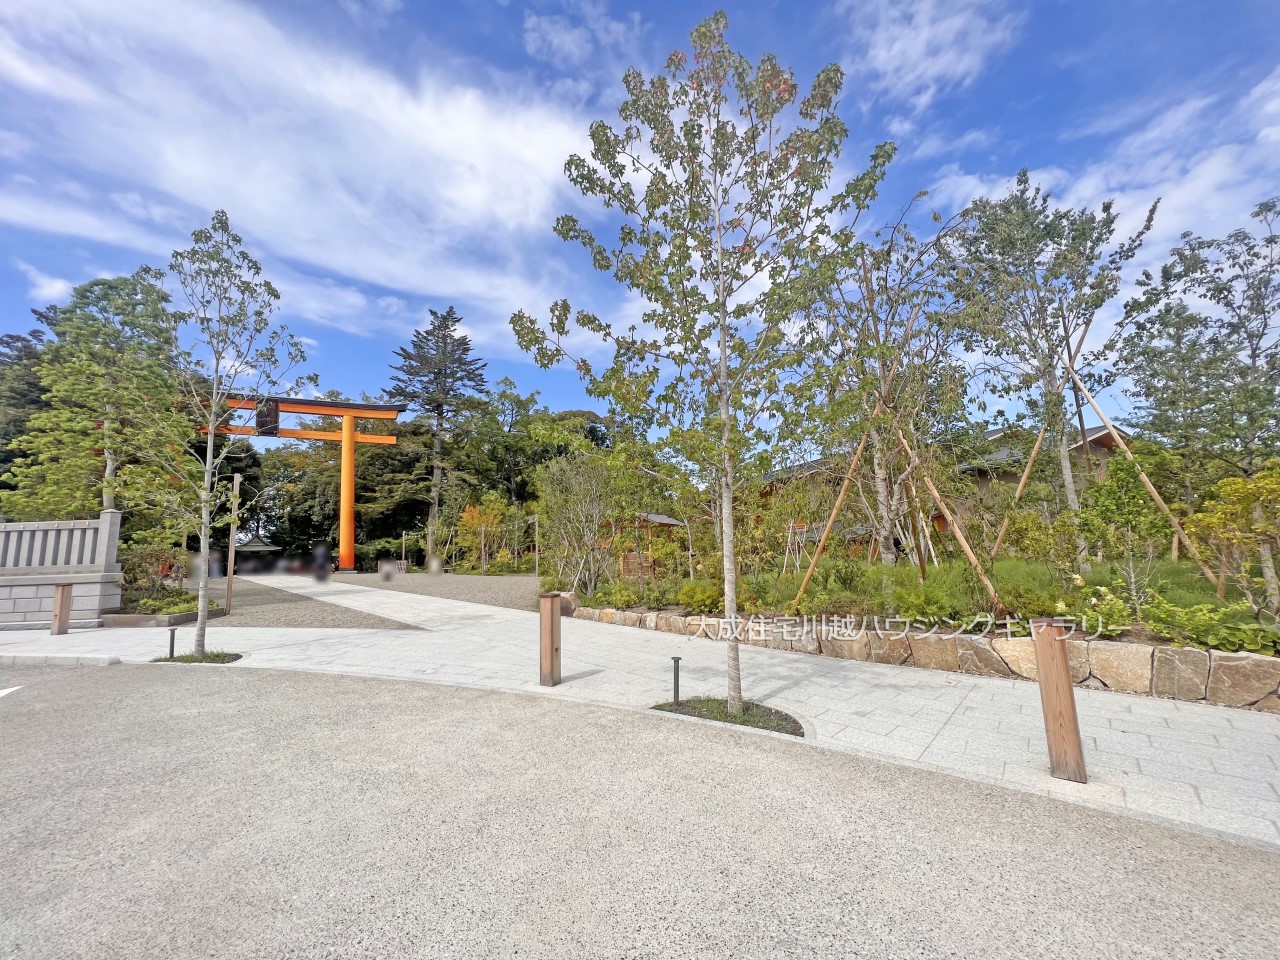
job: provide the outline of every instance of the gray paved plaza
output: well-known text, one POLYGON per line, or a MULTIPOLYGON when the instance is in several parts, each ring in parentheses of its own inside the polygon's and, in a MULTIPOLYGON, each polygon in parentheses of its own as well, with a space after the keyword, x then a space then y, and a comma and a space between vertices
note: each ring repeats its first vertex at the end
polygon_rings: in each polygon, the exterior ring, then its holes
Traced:
POLYGON ((0 956, 65 960, 155 957, 741 957, 1262 957, 1272 955, 1280 912, 1272 895, 1280 856, 1076 805, 777 738, 646 713, 455 687, 320 674, 164 665, 124 665, 110 668, 0 667, 0 687, 21 686, 0 699, 0 862, 0 956))
MULTIPOLYGON (((858 662, 749 647, 742 649, 745 694, 795 713, 808 724, 816 742, 833 749, 902 762, 1105 809, 1121 810, 1257 844, 1280 847, 1280 716, 1100 691, 1076 690, 1090 781, 1084 786, 1050 778, 1037 687, 1032 683, 858 662)), ((577 620, 563 622, 564 684, 550 690, 537 686, 537 614, 344 583, 318 584, 306 577, 275 576, 254 580, 310 599, 319 607, 375 615, 420 628, 399 630, 210 628, 209 646, 248 654, 237 668, 266 667, 417 679, 641 709, 670 697, 671 656, 682 656, 682 689, 686 694, 723 693, 725 667, 722 643, 577 620)), ((108 655, 142 662, 166 651, 166 630, 79 631, 56 639, 42 633, 0 634, 0 655, 108 655)), ((179 650, 190 643, 189 627, 179 630, 179 650)))

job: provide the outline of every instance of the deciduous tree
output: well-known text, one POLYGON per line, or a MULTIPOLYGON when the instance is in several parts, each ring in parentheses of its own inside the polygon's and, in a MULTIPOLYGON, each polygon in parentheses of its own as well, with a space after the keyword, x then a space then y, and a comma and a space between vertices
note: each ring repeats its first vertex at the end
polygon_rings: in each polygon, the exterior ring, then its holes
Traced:
MULTIPOLYGON (((806 388, 795 379, 801 367, 794 322, 809 302, 832 225, 870 202, 893 151, 891 145, 877 147, 868 170, 846 183, 833 185, 835 163, 848 132, 835 106, 844 80, 839 66, 825 66, 802 98, 794 74, 767 54, 754 64, 730 48, 725 38, 728 18, 716 12, 692 32, 692 55, 677 51, 668 58, 665 73, 646 80, 637 69, 627 70, 618 128, 601 121, 591 125, 591 157, 572 156, 565 166, 569 180, 585 197, 598 199, 619 224, 616 243, 606 244, 575 216, 561 216, 555 233, 586 248, 596 268, 610 274, 645 306, 642 322, 627 328, 558 300, 545 328, 522 310, 511 319, 519 343, 545 366, 570 357, 594 395, 607 398, 620 420, 644 420, 668 455, 703 472, 718 496, 726 618, 738 616, 734 500, 741 483, 768 465, 767 443, 794 426, 803 415, 806 388), (569 338, 573 326, 613 349, 613 360, 598 372, 569 338)), ((729 710, 741 712, 742 698, 736 631, 727 646, 729 710)))

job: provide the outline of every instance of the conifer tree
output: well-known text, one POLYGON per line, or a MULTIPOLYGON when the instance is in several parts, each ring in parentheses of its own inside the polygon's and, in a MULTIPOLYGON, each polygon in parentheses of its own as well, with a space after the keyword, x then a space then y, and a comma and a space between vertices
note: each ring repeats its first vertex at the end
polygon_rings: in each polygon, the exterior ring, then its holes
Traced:
POLYGON ((426 327, 415 331, 409 345, 395 351, 400 362, 391 366, 396 372, 387 393, 391 398, 406 403, 426 421, 430 433, 431 453, 431 480, 427 540, 427 555, 434 555, 444 463, 443 456, 445 439, 487 390, 483 361, 473 356, 470 338, 458 332, 461 319, 451 305, 444 313, 430 309, 430 321, 426 327))

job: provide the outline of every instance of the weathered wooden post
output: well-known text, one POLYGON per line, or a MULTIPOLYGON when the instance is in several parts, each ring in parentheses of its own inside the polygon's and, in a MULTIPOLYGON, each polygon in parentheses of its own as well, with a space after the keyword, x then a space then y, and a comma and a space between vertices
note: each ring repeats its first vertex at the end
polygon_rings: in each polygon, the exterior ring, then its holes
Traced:
POLYGON ((64 635, 68 633, 71 615, 73 587, 71 584, 57 584, 54 588, 54 595, 51 615, 50 636, 64 635))
POLYGON ((540 595, 540 686, 555 686, 561 682, 561 596, 557 593, 545 593, 540 595))
POLYGON ((1086 784, 1087 776, 1063 626, 1053 618, 1040 618, 1030 621, 1050 764, 1051 776, 1086 784))

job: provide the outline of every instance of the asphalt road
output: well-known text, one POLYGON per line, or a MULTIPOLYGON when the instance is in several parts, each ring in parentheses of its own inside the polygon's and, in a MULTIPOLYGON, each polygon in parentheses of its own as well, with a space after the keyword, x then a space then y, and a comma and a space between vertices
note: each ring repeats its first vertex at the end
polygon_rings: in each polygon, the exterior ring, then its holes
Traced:
POLYGON ((1046 799, 832 752, 795 742, 651 714, 408 682, 220 667, 141 665, 103 668, 0 668, 0 712, 0 956, 21 958, 274 957, 761 957, 1273 957, 1280 913, 1274 893, 1280 855, 1046 799))

